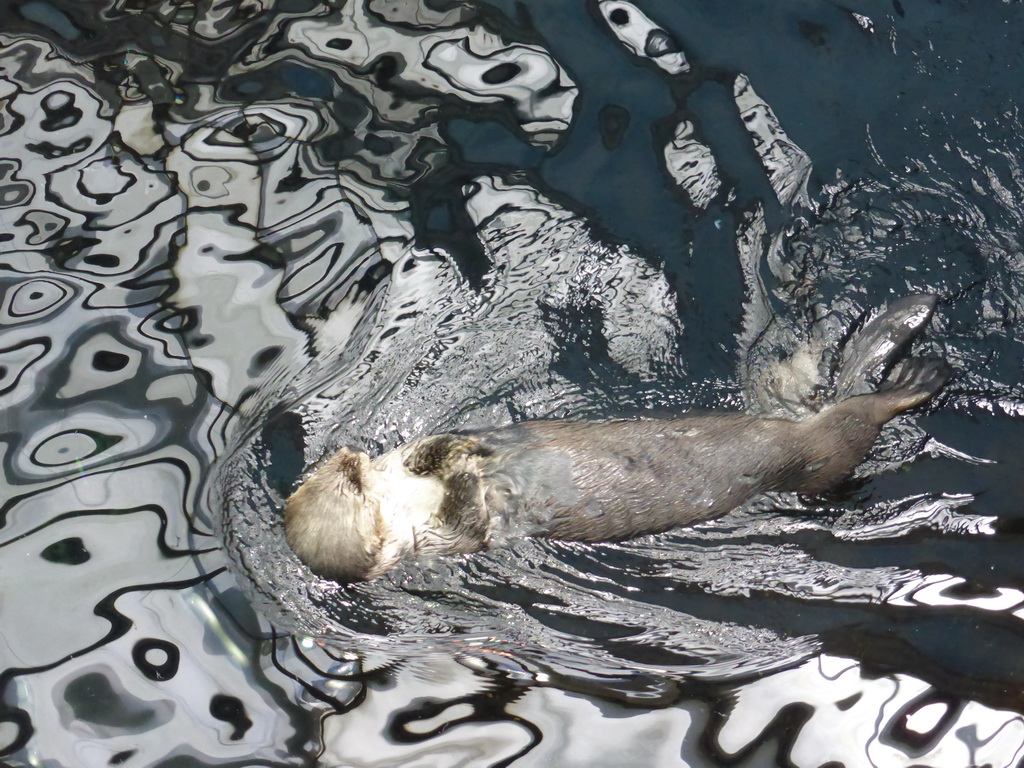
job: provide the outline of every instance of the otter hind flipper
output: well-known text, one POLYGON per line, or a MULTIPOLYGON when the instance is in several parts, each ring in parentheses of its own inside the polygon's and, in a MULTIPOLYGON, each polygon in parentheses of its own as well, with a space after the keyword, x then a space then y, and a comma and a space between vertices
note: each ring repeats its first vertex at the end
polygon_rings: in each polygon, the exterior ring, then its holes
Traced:
POLYGON ((950 377, 953 368, 943 359, 931 357, 917 357, 905 360, 898 364, 879 388, 878 393, 885 396, 892 410, 893 415, 918 405, 932 398, 943 386, 950 377))
POLYGON ((905 353, 911 342, 921 333, 933 316, 937 303, 937 296, 929 294, 914 294, 891 301, 878 310, 865 316, 859 325, 855 327, 842 345, 839 369, 835 377, 837 401, 859 394, 866 394, 875 390, 875 384, 905 353))

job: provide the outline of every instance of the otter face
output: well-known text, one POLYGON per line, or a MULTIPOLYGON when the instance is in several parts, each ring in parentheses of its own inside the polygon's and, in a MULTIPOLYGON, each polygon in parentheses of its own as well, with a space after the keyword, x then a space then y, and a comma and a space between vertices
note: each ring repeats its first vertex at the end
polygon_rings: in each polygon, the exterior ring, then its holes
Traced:
POLYGON ((316 573, 340 582, 377 578, 404 559, 415 556, 425 550, 438 549, 437 518, 445 492, 444 483, 437 476, 412 474, 405 465, 408 452, 416 448, 417 441, 372 461, 364 452, 341 449, 321 467, 287 500, 284 520, 286 537, 296 554, 316 573))
POLYGON ((321 467, 287 500, 284 520, 286 537, 296 554, 315 572, 325 577, 344 582, 372 578, 379 568, 384 533, 379 500, 376 496, 372 476, 373 470, 367 454, 345 448, 339 451, 321 467))

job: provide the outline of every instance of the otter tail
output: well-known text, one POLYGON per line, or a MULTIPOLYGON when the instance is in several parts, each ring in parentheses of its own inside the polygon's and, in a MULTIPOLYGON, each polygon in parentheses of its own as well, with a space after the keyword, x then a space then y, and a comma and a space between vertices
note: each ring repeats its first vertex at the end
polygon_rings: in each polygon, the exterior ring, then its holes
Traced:
POLYGON ((878 389, 879 394, 885 396, 893 415, 923 403, 930 399, 941 389, 948 379, 952 370, 950 365, 943 359, 930 357, 919 357, 908 359, 898 364, 878 389))
MULTIPOLYGON (((938 299, 934 295, 918 294, 900 298, 885 305, 881 309, 862 318, 842 344, 838 369, 834 375, 836 402, 861 394, 868 394, 880 389, 878 385, 890 368, 903 357, 911 343, 928 324, 933 314, 938 299)), ((889 388, 895 390, 897 375, 892 375, 885 380, 892 383, 889 388)))

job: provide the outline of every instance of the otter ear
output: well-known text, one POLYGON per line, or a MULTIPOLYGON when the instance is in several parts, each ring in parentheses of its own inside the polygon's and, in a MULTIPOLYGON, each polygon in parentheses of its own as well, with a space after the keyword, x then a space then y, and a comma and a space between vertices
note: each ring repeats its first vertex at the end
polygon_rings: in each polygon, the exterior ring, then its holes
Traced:
POLYGON ((362 493, 364 486, 365 476, 371 466, 371 460, 365 452, 343 447, 334 454, 314 473, 314 477, 318 476, 338 478, 342 479, 357 492, 362 493))

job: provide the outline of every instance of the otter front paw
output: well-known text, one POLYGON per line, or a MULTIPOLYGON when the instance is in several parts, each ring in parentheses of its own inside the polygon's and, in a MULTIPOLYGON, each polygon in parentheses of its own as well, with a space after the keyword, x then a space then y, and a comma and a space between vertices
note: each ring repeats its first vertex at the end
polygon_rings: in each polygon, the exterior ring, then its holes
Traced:
POLYGON ((477 439, 460 435, 444 434, 425 438, 420 441, 404 462, 404 467, 414 475, 434 475, 443 479, 462 472, 472 472, 475 468, 473 457, 484 455, 488 453, 477 439))

